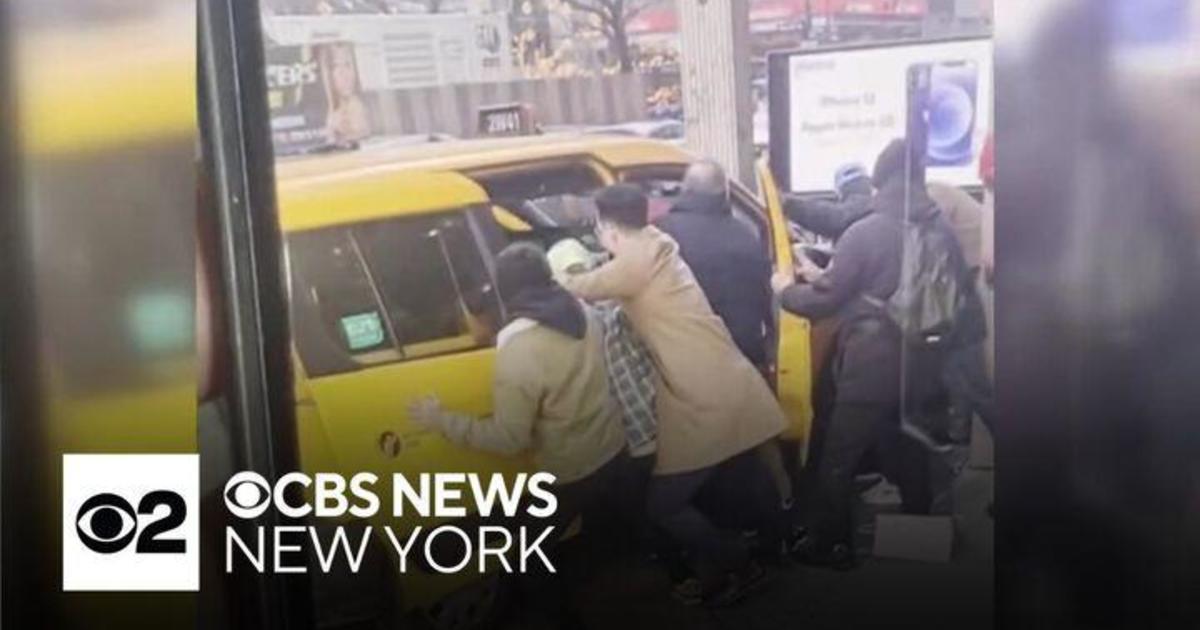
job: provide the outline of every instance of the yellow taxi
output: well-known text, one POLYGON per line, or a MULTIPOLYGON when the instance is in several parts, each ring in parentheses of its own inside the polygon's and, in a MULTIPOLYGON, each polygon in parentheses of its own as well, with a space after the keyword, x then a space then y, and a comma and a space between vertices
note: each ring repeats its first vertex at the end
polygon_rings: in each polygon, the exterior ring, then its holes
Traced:
MULTIPOLYGON (((486 416, 491 406, 492 334, 504 310, 491 286, 494 254, 514 238, 550 238, 575 228, 593 190, 619 180, 641 183, 663 212, 690 157, 674 145, 635 138, 567 135, 442 143, 281 160, 277 165, 279 216, 285 236, 294 344, 297 434, 304 471, 375 472, 385 481, 395 472, 517 472, 529 462, 462 450, 408 425, 404 403, 418 394, 437 393, 448 406, 486 416)), ((65 254, 47 274, 37 307, 39 323, 53 343, 46 342, 45 422, 35 435, 44 464, 28 474, 37 488, 59 488, 61 452, 197 452, 198 428, 194 303, 195 206, 180 199, 192 196, 196 182, 197 96, 194 49, 189 38, 172 38, 154 48, 169 54, 147 56, 139 47, 112 44, 139 41, 140 25, 46 38, 28 58, 82 60, 84 67, 44 62, 42 68, 77 71, 21 77, 22 142, 29 155, 30 196, 38 200, 41 228, 65 254), (75 52, 101 49, 111 54, 98 57, 75 52), (144 85, 156 86, 148 99, 144 85)), ((471 627, 494 608, 496 582, 467 574, 405 580, 397 594, 404 607, 422 609, 438 627, 471 627)), ((790 437, 806 440, 811 417, 808 323, 783 313, 778 329, 778 392, 792 422, 790 437)), ((786 223, 770 185, 766 202, 735 185, 733 199, 737 214, 756 231, 780 268, 791 265, 786 223)), ((71 613, 84 621, 102 605, 109 619, 148 615, 171 621, 160 609, 181 600, 157 597, 133 607, 99 599, 71 613)), ((46 491, 32 512, 47 532, 61 520, 54 492, 46 491)))
MULTIPOLYGON (((487 416, 492 404, 493 335, 505 310, 492 286, 495 254, 515 239, 538 239, 547 244, 565 235, 588 237, 590 194, 616 181, 639 183, 650 195, 652 215, 666 212, 691 155, 677 147, 653 140, 565 134, 436 143, 279 160, 276 166, 279 214, 285 242, 297 379, 297 418, 302 466, 308 471, 373 472, 381 477, 380 493, 390 495, 390 475, 440 471, 516 473, 529 462, 462 449, 407 422, 405 404, 421 395, 436 394, 448 407, 487 416)), ((777 391, 791 423, 786 437, 805 442, 812 416, 808 322, 780 312, 776 353, 777 391)), ((495 598, 488 581, 472 576, 424 576, 403 580, 405 605, 424 607, 441 627, 471 627, 487 609, 480 598, 495 598)), ((792 258, 786 220, 765 167, 760 165, 762 200, 735 183, 732 194, 735 215, 753 230, 779 268, 790 268, 792 258)), ((419 522, 394 523, 384 514, 378 522, 406 532, 419 522)))

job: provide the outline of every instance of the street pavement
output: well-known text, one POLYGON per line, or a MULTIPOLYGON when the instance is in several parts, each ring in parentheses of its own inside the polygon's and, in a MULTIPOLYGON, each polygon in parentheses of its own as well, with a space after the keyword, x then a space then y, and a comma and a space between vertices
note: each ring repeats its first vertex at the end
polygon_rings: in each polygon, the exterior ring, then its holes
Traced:
MULTIPOLYGON (((867 494, 880 505, 859 504, 859 553, 863 563, 855 570, 843 572, 794 565, 774 570, 769 585, 734 607, 717 610, 682 606, 669 597, 670 583, 663 569, 641 558, 625 557, 606 562, 592 582, 577 593, 575 604, 588 627, 600 630, 675 630, 753 630, 873 628, 989 628, 993 626, 993 521, 986 511, 993 493, 989 442, 955 454, 960 471, 952 485, 952 506, 955 535, 953 557, 946 563, 895 560, 870 557, 875 514, 899 511, 895 493, 878 487, 867 494)), ((537 627, 519 615, 508 624, 512 628, 537 627)))

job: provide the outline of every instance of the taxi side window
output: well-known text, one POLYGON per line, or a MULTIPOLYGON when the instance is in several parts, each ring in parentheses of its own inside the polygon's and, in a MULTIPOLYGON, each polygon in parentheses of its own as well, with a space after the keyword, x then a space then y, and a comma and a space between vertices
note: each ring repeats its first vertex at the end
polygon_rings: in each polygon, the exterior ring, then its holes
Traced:
POLYGON ((355 228, 354 233, 379 291, 394 331, 406 355, 426 355, 477 347, 476 338, 482 324, 478 319, 493 312, 494 295, 482 257, 463 213, 453 213, 389 221, 355 228))
POLYGON ((296 346, 308 372, 313 376, 350 370, 358 367, 352 356, 394 348, 395 342, 384 323, 384 314, 348 230, 340 227, 292 234, 288 236, 287 251, 291 275, 290 299, 296 346))
POLYGON ((292 277, 291 298, 297 350, 310 375, 317 376, 348 371, 375 364, 407 360, 474 349, 489 345, 499 310, 478 246, 462 213, 447 213, 331 228, 293 234, 288 237, 288 256, 292 277))

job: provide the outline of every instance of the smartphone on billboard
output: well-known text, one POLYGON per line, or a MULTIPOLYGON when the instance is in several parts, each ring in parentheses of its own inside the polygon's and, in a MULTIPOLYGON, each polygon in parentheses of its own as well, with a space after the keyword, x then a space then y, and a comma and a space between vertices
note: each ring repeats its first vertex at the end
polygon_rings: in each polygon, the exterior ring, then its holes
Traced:
POLYGON ((959 167, 971 164, 974 153, 974 133, 977 117, 979 69, 974 61, 962 60, 912 65, 909 69, 909 136, 919 138, 924 147, 925 164, 930 167, 959 167))

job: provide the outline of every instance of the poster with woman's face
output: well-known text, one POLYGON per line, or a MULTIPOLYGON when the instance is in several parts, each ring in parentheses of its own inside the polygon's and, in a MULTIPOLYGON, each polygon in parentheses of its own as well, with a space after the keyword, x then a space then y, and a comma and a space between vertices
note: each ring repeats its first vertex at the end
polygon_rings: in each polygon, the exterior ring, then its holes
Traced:
POLYGON ((361 140, 372 134, 368 109, 362 92, 353 45, 347 42, 303 46, 269 46, 267 52, 268 97, 271 114, 273 139, 277 155, 291 155, 330 145, 343 145, 361 140))
POLYGON ((321 64, 312 46, 268 46, 266 54, 267 59, 266 74, 273 141, 276 155, 287 155, 302 152, 328 143, 326 124, 328 112, 328 102, 321 74, 321 64))
POLYGON ((346 43, 333 43, 319 46, 319 56, 322 61, 322 72, 329 106, 326 124, 326 131, 330 144, 344 144, 362 140, 371 134, 371 126, 365 101, 362 92, 353 44, 346 43))

